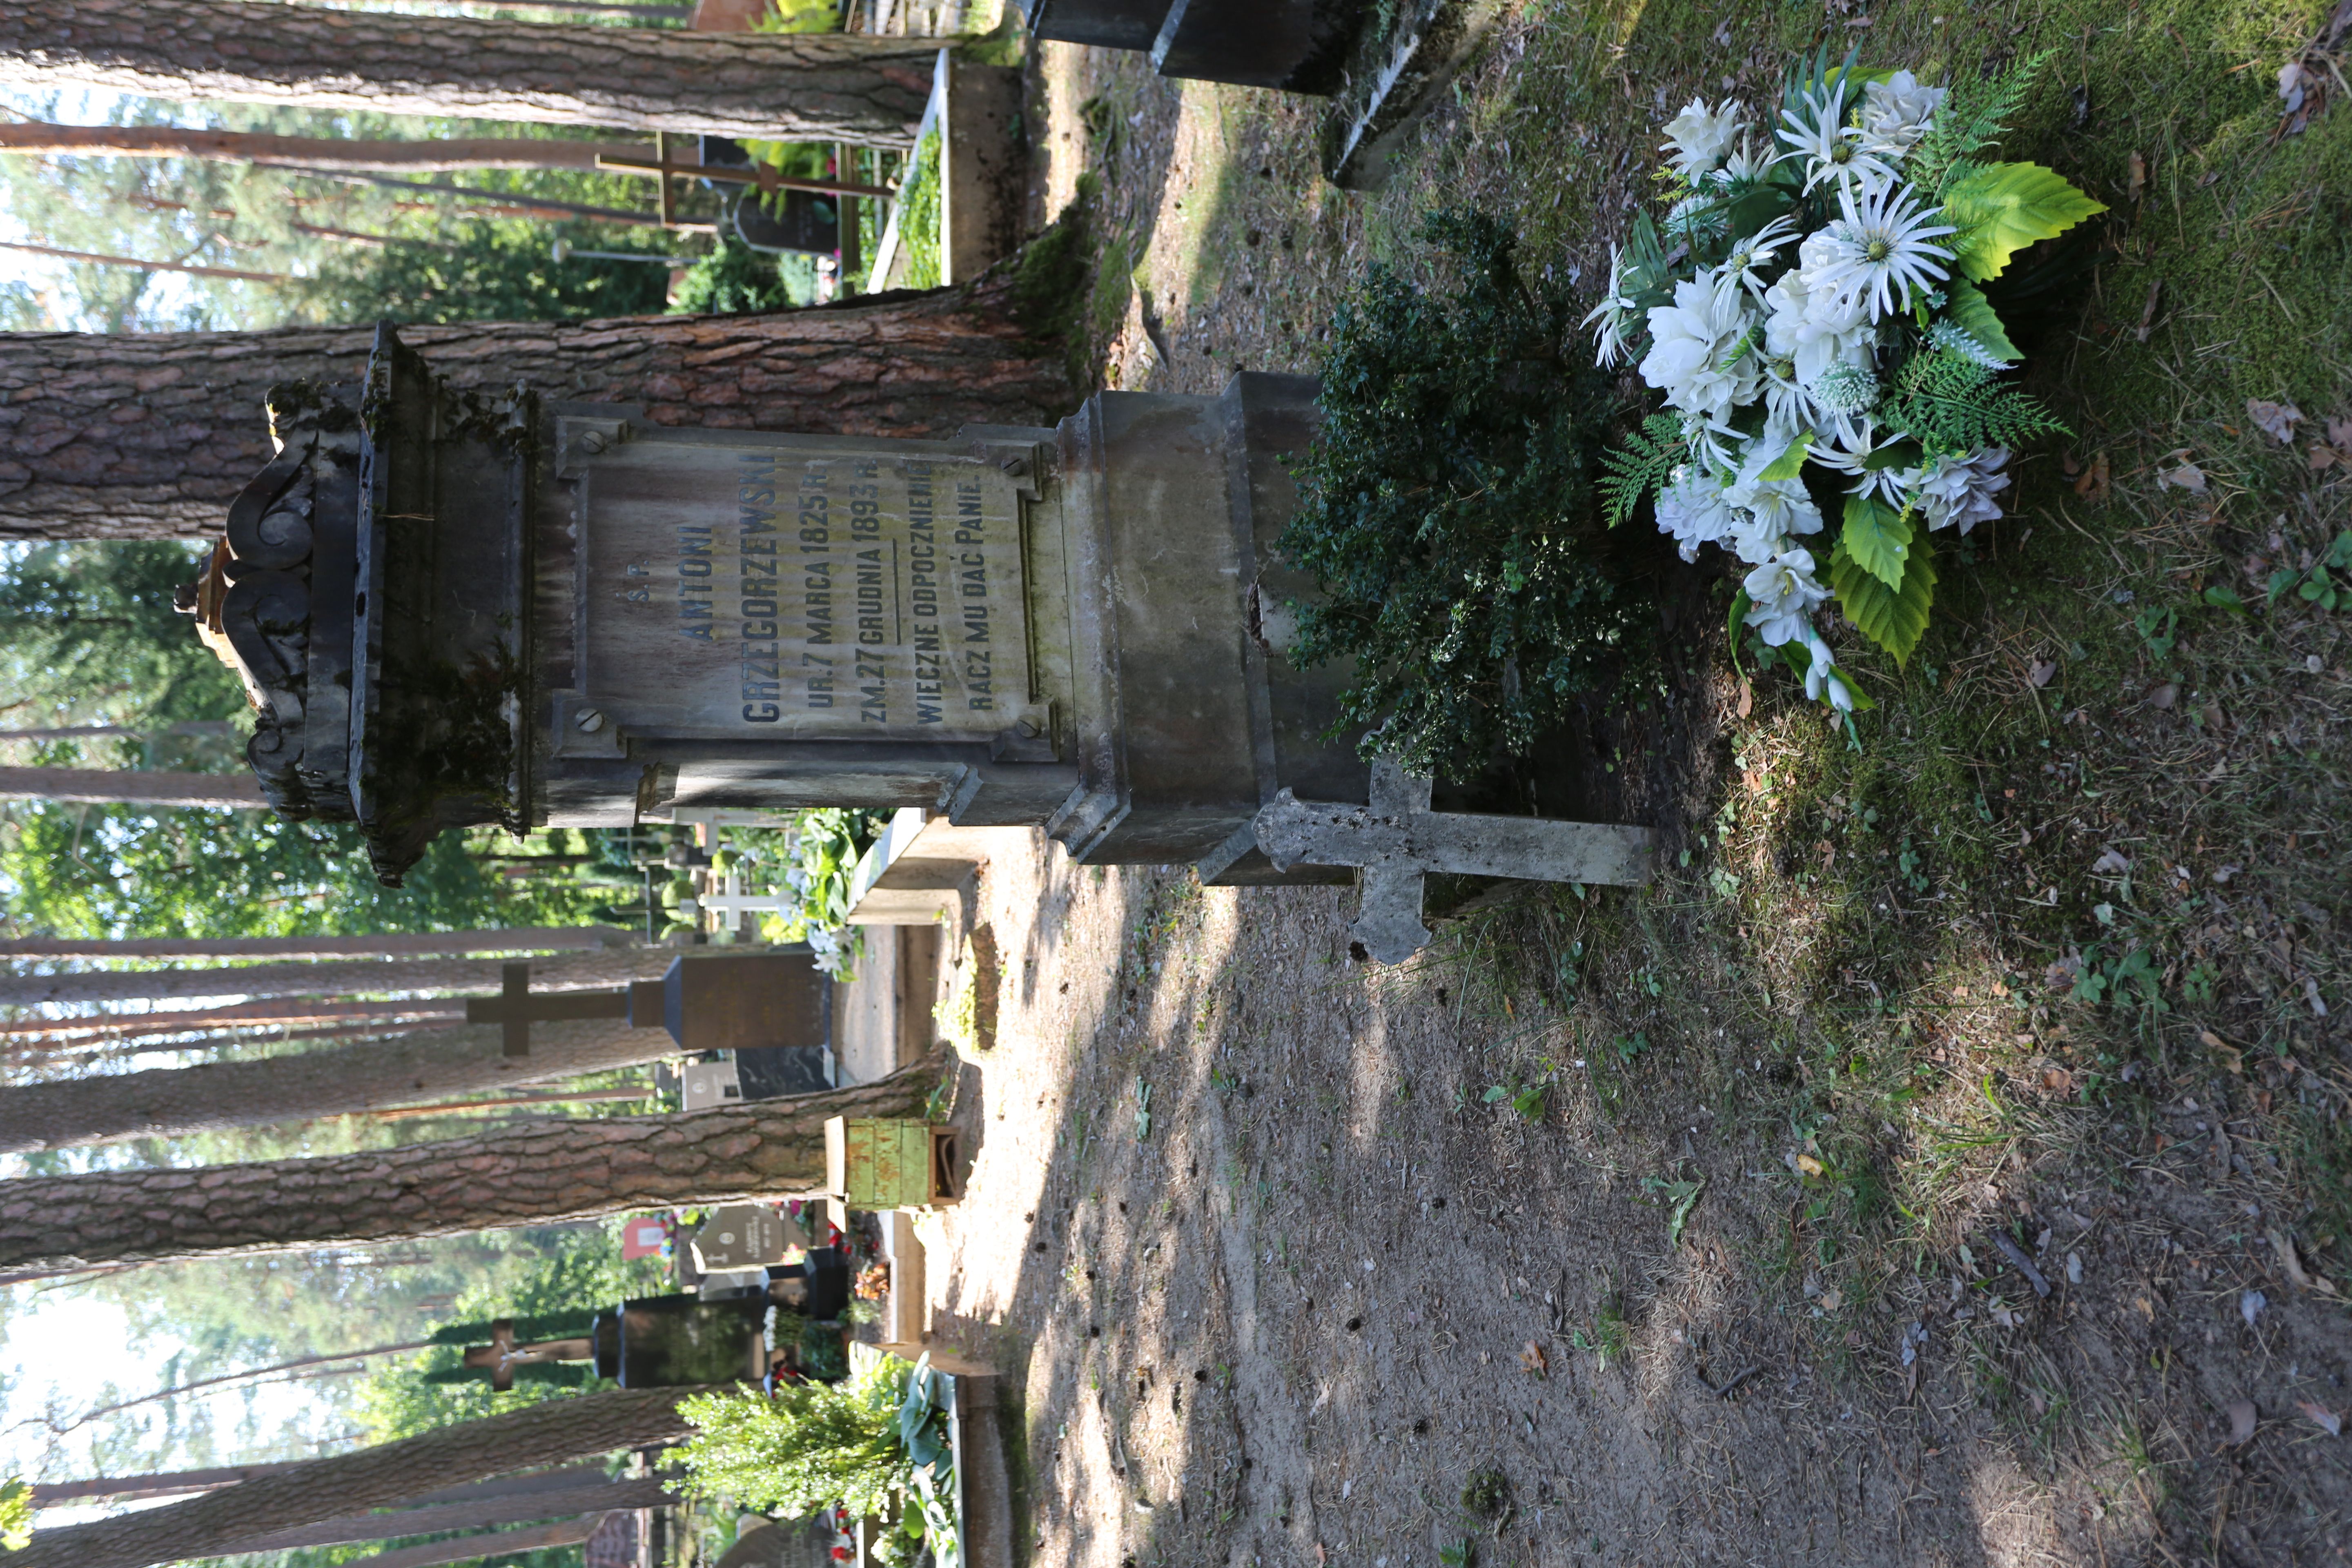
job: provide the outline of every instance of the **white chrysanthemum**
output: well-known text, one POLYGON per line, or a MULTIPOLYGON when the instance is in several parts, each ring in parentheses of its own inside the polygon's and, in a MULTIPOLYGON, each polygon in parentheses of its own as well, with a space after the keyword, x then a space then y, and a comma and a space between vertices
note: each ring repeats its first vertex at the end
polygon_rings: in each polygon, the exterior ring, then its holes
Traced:
POLYGON ((1767 311, 1765 346, 1769 356, 1790 362, 1797 383, 1809 384, 1832 363, 1848 363, 1868 370, 1871 364, 1873 331, 1861 311, 1840 302, 1833 295, 1810 288, 1803 262, 1804 250, 1813 243, 1811 237, 1800 249, 1800 267, 1786 272, 1767 289, 1762 299, 1767 311))
POLYGON ((1708 270, 1675 286, 1673 304, 1652 308, 1647 318, 1653 346, 1640 367, 1643 381, 1664 393, 1670 405, 1713 422, 1721 422, 1732 408, 1755 398, 1759 376, 1752 353, 1735 353, 1754 320, 1742 292, 1708 270))
POLYGON ((1704 100, 1696 99, 1664 127, 1667 141, 1661 149, 1674 153, 1670 161, 1676 170, 1693 181, 1721 164, 1739 131, 1741 116, 1736 102, 1728 100, 1711 110, 1704 100))
POLYGON ((1816 631, 1809 626, 1803 635, 1804 645, 1811 659, 1805 677, 1805 688, 1808 700, 1815 701, 1826 701, 1838 711, 1851 713, 1855 706, 1853 696, 1835 665, 1833 653, 1816 631))
POLYGON ((1724 491, 1724 500, 1743 514, 1747 523, 1733 530, 1740 557, 1752 564, 1761 564, 1781 551, 1791 535, 1810 535, 1822 531, 1823 520, 1801 479, 1765 479, 1760 475, 1784 454, 1794 435, 1777 430, 1770 430, 1752 443, 1737 475, 1724 491))
POLYGON ((1808 287, 1832 291, 1849 304, 1867 303, 1873 320, 1909 307, 1911 295, 1949 276, 1940 262, 1952 259, 1953 251, 1932 243, 1933 238, 1956 232, 1952 226, 1931 223, 1941 213, 1922 206, 1909 185, 1891 183, 1864 193, 1858 201, 1851 186, 1840 191, 1841 214, 1820 232, 1830 239, 1822 265, 1809 271, 1808 287))
POLYGON ((1785 552, 1748 574, 1742 584, 1752 605, 1744 620, 1768 646, 1778 647, 1803 636, 1810 628, 1810 614, 1830 595, 1815 578, 1815 562, 1810 552, 1801 548, 1785 552))
POLYGON ((1909 70, 1900 70, 1886 80, 1866 83, 1859 119, 1862 145, 1870 152, 1895 158, 1904 157, 1927 132, 1948 94, 1947 89, 1920 84, 1909 70))
POLYGON ((2003 510, 1994 497, 2011 484, 2011 477, 2000 471, 2012 455, 2004 447, 1990 447, 1962 458, 1940 457, 1922 468, 1905 475, 1931 531, 1956 524, 1963 535, 1979 522, 2000 518, 2003 510))
POLYGON ((1626 355, 1625 331, 1635 301, 1624 294, 1622 248, 1612 245, 1609 277, 1604 299, 1583 320, 1582 325, 1600 323, 1596 331, 1596 358, 1602 368, 1613 367, 1626 355))
POLYGON ((1826 179, 1844 190, 1859 184, 1871 188, 1893 182, 1896 176, 1893 164, 1863 145, 1859 130, 1844 123, 1845 98, 1840 85, 1832 82, 1819 93, 1801 97, 1799 109, 1784 112, 1778 138, 1790 149, 1774 160, 1803 159, 1808 174, 1801 191, 1807 194, 1826 179))
POLYGON ((1693 466, 1678 468, 1667 485, 1662 488, 1655 503, 1659 530, 1675 540, 1684 562, 1696 562, 1700 545, 1722 542, 1734 521, 1720 485, 1693 466))
POLYGON ((1780 248, 1796 237, 1792 221, 1785 216, 1774 219, 1751 235, 1734 241, 1719 270, 1727 278, 1736 278, 1752 292, 1761 296, 1766 286, 1759 274, 1780 248))

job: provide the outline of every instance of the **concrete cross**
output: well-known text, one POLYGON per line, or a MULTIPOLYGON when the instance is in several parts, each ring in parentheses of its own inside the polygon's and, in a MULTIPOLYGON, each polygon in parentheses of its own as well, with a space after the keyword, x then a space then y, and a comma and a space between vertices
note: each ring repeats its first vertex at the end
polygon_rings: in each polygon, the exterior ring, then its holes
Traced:
POLYGON ((1521 817, 1433 812, 1431 779, 1406 776, 1396 763, 1384 758, 1373 763, 1369 805, 1298 801, 1287 788, 1259 811, 1252 825, 1256 842, 1278 869, 1300 863, 1361 868, 1361 897, 1352 936, 1380 963, 1402 963, 1432 939, 1421 918, 1424 876, 1435 872, 1588 884, 1640 885, 1650 880, 1654 835, 1649 828, 1521 817))
MULTIPOLYGON (((530 992, 530 963, 517 962, 502 965, 502 989, 498 996, 466 999, 467 1022, 502 1024, 502 1052, 506 1058, 528 1057, 530 1023, 592 1018, 632 1018, 632 988, 552 994, 530 992)), ((640 1027, 661 1022, 657 1004, 644 1019, 633 1019, 640 1027)))
POLYGON ((732 930, 739 924, 742 915, 749 913, 778 913, 796 906, 796 900, 789 894, 757 895, 746 892, 737 872, 730 870, 724 875, 721 891, 698 897, 693 901, 696 909, 719 915, 722 930, 732 930))

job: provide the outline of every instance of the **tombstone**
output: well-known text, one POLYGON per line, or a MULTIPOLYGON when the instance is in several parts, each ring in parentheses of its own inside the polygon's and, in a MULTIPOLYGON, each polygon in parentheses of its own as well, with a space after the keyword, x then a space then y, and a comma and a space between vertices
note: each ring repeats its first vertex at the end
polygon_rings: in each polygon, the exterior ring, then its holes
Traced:
POLYGON ((597 1320, 592 1348, 597 1373, 630 1388, 686 1386, 741 1381, 757 1383, 766 1375, 768 1363, 762 1331, 767 1304, 763 1296, 709 1302, 692 1295, 668 1295, 627 1300, 597 1320))
POLYGON ((697 1266, 706 1274, 781 1265, 790 1247, 807 1245, 795 1221, 768 1205, 728 1205, 713 1210, 690 1238, 697 1266))
MULTIPOLYGON (((382 879, 395 884, 435 832, 472 824, 621 826, 688 810, 923 806, 963 826, 1039 826, 1081 863, 1193 864, 1211 884, 1301 884, 1352 878, 1349 834, 1322 834, 1320 859, 1267 854, 1259 816, 1284 796, 1344 810, 1372 805, 1370 767, 1333 731, 1345 670, 1294 668, 1278 647, 1281 604, 1305 589, 1271 555, 1295 500, 1284 458, 1308 441, 1317 417, 1310 378, 1242 374, 1217 397, 1102 392, 1055 428, 969 426, 951 440, 893 440, 657 426, 629 406, 543 403, 525 387, 497 396, 448 390, 388 326, 381 329, 358 420, 311 394, 280 416, 286 451, 238 499, 201 605, 269 706, 257 723, 252 760, 283 813, 356 820, 382 879)), ((693 1050, 692 1014, 726 1012, 684 963, 664 982, 671 1033, 693 1050)), ((1586 826, 1612 878, 1647 876, 1647 829, 1586 826)), ((1381 866, 1396 872, 1412 856, 1382 839, 1381 866)), ((768 1005, 807 1013, 814 993, 768 1005)))
POLYGON ((716 1059, 688 1061, 681 1070, 681 1109, 690 1111, 740 1102, 743 1097, 739 1073, 731 1058, 720 1058, 716 1059))

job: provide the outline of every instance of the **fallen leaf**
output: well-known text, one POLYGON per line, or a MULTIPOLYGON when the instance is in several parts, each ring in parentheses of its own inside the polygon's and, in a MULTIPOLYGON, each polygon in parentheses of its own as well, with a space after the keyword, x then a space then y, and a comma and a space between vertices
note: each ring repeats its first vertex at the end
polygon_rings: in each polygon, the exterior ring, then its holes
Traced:
POLYGON ((1833 1287, 1822 1292, 1819 1300, 1820 1306, 1825 1311, 1835 1311, 1843 1303, 1842 1290, 1833 1287))
POLYGON ((2107 455, 2103 450, 2094 455, 2086 469, 2075 481, 2074 490, 2094 503, 2104 500, 2109 486, 2111 469, 2107 455))
POLYGON ((2157 687, 2147 699, 2147 705, 2159 710, 2168 710, 2175 705, 2179 695, 2178 683, 2165 682, 2157 687))
POLYGON ((2326 422, 2327 437, 2330 445, 2341 450, 2352 451, 2352 416, 2330 417, 2326 422))
POLYGON ((2249 1289, 2242 1295, 2240 1306, 2242 1317, 2250 1328, 2254 1326, 2258 1319, 2268 1304, 2266 1297, 2261 1290, 2249 1289))
POLYGON ((2253 1436, 2257 1424, 2257 1411, 2252 1401, 2242 1398, 2231 1403, 2226 1409, 2231 1424, 2231 1435, 2229 1441, 2231 1446, 2242 1445, 2253 1436))
POLYGON ((1548 1357, 1542 1346, 1534 1340, 1525 1343, 1520 1353, 1520 1358, 1524 1368, 1532 1374, 1540 1377, 1548 1376, 1548 1357))
POLYGON ((2292 444, 2294 426, 2305 417, 2292 403, 2277 403, 2258 399, 2249 399, 2246 405, 2249 416, 2257 426, 2284 444, 2292 444))
POLYGON ((2174 468, 2159 471, 2158 477, 2160 484, 2171 484, 2195 494, 2205 494, 2209 488, 2206 475, 2194 463, 2185 459, 2174 468))
POLYGON ((2132 862, 2112 847, 2107 847, 2095 861, 2092 868, 2093 874, 2126 873, 2131 869, 2132 862))
POLYGON ((1808 1154, 1800 1153, 1795 1156, 1795 1165, 1804 1174, 1818 1177, 1823 1173, 1823 1166, 1819 1160, 1808 1154))
POLYGON ((2315 444, 2309 449, 2308 458, 2309 468, 2314 471, 2323 471, 2340 460, 2340 455, 2332 447, 2323 444, 2315 444))
POLYGON ((2304 100, 2304 84, 2305 74, 2303 65, 2299 60, 2292 60, 2280 68, 2277 78, 2277 92, 2284 106, 2284 112, 2292 113, 2301 108, 2304 100))
POLYGON ((2057 671, 2058 667, 2054 661, 2036 660, 2031 666, 2028 674, 2029 683, 2036 689, 2045 688, 2057 671))
POLYGON ((2147 173, 2146 161, 2140 152, 2135 151, 2128 155, 2126 193, 2127 198, 2135 202, 2140 199, 2146 188, 2147 173))
POLYGON ((2306 1268, 2300 1257, 2292 1237, 2277 1227, 2269 1227, 2265 1234, 2284 1270, 2297 1288, 2306 1290, 2316 1290, 2331 1296, 2338 1293, 2332 1281, 2306 1268))
POLYGON ((2341 1436, 2343 1428, 2343 1418, 2319 1404, 2310 1401, 2299 1401, 2297 1407, 2310 1420, 2332 1436, 2341 1436))

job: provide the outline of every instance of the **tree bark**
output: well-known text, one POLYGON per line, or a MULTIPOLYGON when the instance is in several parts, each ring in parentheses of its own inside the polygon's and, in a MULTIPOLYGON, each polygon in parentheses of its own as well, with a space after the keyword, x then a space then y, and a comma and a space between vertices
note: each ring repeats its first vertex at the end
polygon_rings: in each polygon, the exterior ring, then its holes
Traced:
MULTIPOLYGON (((370 959, 339 963, 293 963, 238 967, 89 971, 44 974, 0 973, 0 1007, 239 995, 258 998, 306 995, 415 994, 498 991, 505 960, 446 959, 395 962, 370 959)), ((530 981, 533 990, 569 990, 610 987, 661 976, 678 955, 673 949, 626 946, 531 961, 530 981)))
MULTIPOLYGON (((175 1138, 236 1128, 357 1113, 635 1066, 677 1053, 677 1046, 664 1027, 632 1027, 624 1019, 533 1024, 528 1057, 505 1057, 501 1025, 478 1025, 427 1030, 290 1056, 24 1084, 0 1091, 0 1152, 18 1153, 145 1138, 175 1138)), ((605 1125, 565 1121, 559 1127, 605 1125)))
POLYGON ((490 952, 519 954, 560 950, 589 950, 633 946, 638 938, 617 928, 590 925, 572 927, 492 928, 467 931, 383 933, 347 936, 281 936, 238 938, 131 938, 128 939, 26 938, 0 941, 0 959, 93 960, 215 959, 288 959, 323 956, 369 955, 380 957, 490 952))
POLYGON ((260 808, 266 804, 251 773, 216 774, 163 771, 0 767, 0 798, 38 798, 71 803, 228 808, 260 808))
POLYGON ((751 1198, 814 1195, 824 1184, 824 1121, 829 1117, 899 1117, 917 1114, 940 1071, 936 1059, 864 1086, 676 1115, 524 1123, 463 1139, 341 1155, 184 1169, 110 1170, 0 1182, 0 1282, 112 1263, 139 1263, 448 1235, 751 1198))
POLYGON ((547 1548, 579 1545, 590 1540, 603 1516, 599 1515, 534 1526, 521 1530, 481 1532, 387 1551, 346 1561, 341 1568, 430 1568, 547 1548))
MULTIPOLYGON (((298 1460, 244 1466, 37 1484, 30 1489, 35 1508, 93 1500, 131 1500, 207 1491, 309 1462, 298 1460)), ((605 1479, 605 1471, 598 1466, 576 1466, 440 1489, 402 1500, 401 1506, 411 1507, 574 1489, 605 1479)))
POLYGON ((688 1430, 675 1405, 690 1389, 620 1390, 554 1400, 394 1442, 295 1465, 179 1502, 84 1523, 37 1531, 30 1544, 7 1557, 9 1568, 146 1568, 147 1564, 219 1555, 243 1539, 393 1505, 429 1489, 677 1439, 688 1430))
POLYGON ((282 136, 257 132, 163 127, 77 126, 33 122, 0 124, 0 153, 82 157, 180 158, 238 162, 352 173, 425 173, 491 168, 558 168, 593 171, 599 155, 619 154, 652 158, 651 143, 567 138, 463 138, 412 140, 368 140, 282 136))
POLYGON ((929 96, 939 40, 845 34, 729 35, 289 6, 266 0, 78 0, 70 6, 12 5, 0 9, 0 79, 46 92, 71 84, 182 100, 228 100, 370 111, 908 147, 929 96))
POLYGON ((234 1543, 226 1552, 234 1554, 389 1540, 455 1530, 473 1531, 622 1510, 658 1507, 671 1500, 672 1484, 656 1476, 593 1484, 568 1490, 354 1515, 255 1536, 234 1543))
MULTIPOLYGON (((1050 424, 1074 402, 1060 353, 1028 340, 1009 309, 1013 278, 998 274, 957 289, 884 296, 766 315, 624 319, 583 323, 495 323, 404 326, 403 338, 457 387, 499 388, 522 379, 550 398, 639 404, 657 424, 887 437, 949 437, 963 422, 1050 424)), ((355 386, 362 375, 374 329, 286 328, 244 333, 0 334, 0 537, 133 539, 216 535, 227 503, 272 457, 263 404, 272 384, 298 377, 355 386)))
POLYGON ((347 1019, 447 1018, 463 1011, 457 1004, 441 1000, 395 1002, 286 999, 226 1005, 215 1008, 92 1015, 57 1018, 20 1018, 0 1023, 0 1038, 56 1039, 68 1037, 85 1041, 96 1037, 142 1037, 201 1031, 278 1026, 347 1019))

